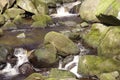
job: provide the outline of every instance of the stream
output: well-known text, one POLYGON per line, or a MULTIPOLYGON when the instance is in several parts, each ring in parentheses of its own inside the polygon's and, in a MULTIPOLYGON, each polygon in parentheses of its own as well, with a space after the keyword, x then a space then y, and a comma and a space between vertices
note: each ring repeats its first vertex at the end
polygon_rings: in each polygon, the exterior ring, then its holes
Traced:
MULTIPOLYGON (((65 12, 65 10, 64 6, 66 7, 71 5, 64 5, 59 8, 58 9, 56 14, 53 14, 51 15, 53 19, 53 23, 52 24, 48 24, 48 27, 46 28, 40 29, 42 28, 30 28, 30 26, 31 20, 30 23, 28 19, 28 24, 22 25, 20 25, 18 29, 6 30, 4 32, 4 36, 1 37, 0 44, 5 45, 7 45, 13 48, 15 48, 14 53, 14 54, 17 58, 18 59, 17 64, 13 67, 8 63, 6 64, 6 68, 2 70, 2 72, 7 73, 9 73, 5 75, 13 75, 20 74, 16 71, 18 71, 18 67, 22 64, 27 63, 25 62, 29 62, 26 56, 25 54, 24 56, 25 51, 20 49, 22 49, 31 50, 36 49, 41 46, 43 45, 44 41, 44 37, 46 34, 47 33, 51 31, 55 31, 58 32, 68 30, 72 30, 73 26, 71 27, 72 26, 67 26, 60 23, 61 22, 73 21, 77 23, 75 24, 80 24, 82 21, 78 15, 79 14, 74 14, 67 12, 65 12), (22 38, 17 36, 20 34, 23 33, 25 37, 22 38), (13 74, 11 74, 11 71, 15 73, 13 74)), ((78 64, 79 56, 81 56, 87 54, 91 54, 93 50, 85 47, 82 42, 78 41, 75 42, 77 43, 79 48, 80 48, 80 54, 75 56, 74 55, 73 63, 71 60, 71 63, 70 63, 63 68, 62 69, 61 64, 62 62, 59 63, 59 67, 58 68, 62 70, 67 70, 68 67, 74 63, 78 64)), ((76 65, 74 69, 69 70, 69 71, 74 73, 79 79, 80 77, 80 80, 97 80, 91 77, 87 78, 82 77, 82 75, 77 73, 77 69, 78 65, 76 65)), ((1 75, 0 76, 0 80, 22 80, 26 77, 23 75, 18 75, 14 77, 7 79, 9 78, 5 78, 5 76, 1 75)), ((49 69, 47 70, 48 69, 43 70, 43 72, 42 71, 42 68, 41 70, 42 74, 43 73, 47 74, 47 71, 49 71, 49 69)), ((75 2, 75 4, 73 4, 72 8, 76 5, 80 4, 79 0, 78 2, 75 2)))

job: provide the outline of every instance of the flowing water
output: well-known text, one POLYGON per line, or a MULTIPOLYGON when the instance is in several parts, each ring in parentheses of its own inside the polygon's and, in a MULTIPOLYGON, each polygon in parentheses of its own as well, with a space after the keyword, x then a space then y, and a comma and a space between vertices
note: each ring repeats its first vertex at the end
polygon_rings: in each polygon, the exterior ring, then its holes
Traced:
POLYGON ((57 13, 55 14, 50 15, 54 18, 56 17, 60 17, 73 16, 78 16, 78 14, 73 14, 69 12, 70 10, 71 9, 75 6, 81 3, 82 2, 78 1, 72 3, 66 4, 61 5, 58 9, 57 7, 57 13))

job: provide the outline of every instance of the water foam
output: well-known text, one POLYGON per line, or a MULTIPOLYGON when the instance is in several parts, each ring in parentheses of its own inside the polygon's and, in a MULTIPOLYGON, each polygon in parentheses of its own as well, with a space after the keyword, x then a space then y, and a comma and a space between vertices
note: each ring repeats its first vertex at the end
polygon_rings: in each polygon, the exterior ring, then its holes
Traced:
POLYGON ((14 54, 17 58, 17 62, 15 66, 12 67, 10 63, 7 62, 7 64, 4 69, 0 70, 0 74, 2 74, 7 77, 9 76, 10 77, 14 76, 19 74, 19 66, 20 66, 25 63, 28 62, 27 53, 27 51, 22 48, 15 48, 14 53, 14 54))

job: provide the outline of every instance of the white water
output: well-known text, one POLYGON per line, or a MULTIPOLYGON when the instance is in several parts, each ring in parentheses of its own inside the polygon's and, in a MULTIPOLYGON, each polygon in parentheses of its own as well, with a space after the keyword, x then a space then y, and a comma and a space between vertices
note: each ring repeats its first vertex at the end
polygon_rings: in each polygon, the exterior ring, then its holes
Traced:
POLYGON ((76 75, 76 77, 81 78, 83 76, 79 74, 78 74, 77 70, 78 72, 78 65, 79 57, 81 56, 77 55, 75 56, 74 57, 73 61, 72 61, 67 64, 66 64, 64 68, 62 66, 62 61, 59 61, 59 65, 58 69, 63 70, 68 70, 69 67, 70 66, 74 63, 75 63, 75 66, 71 69, 69 71, 76 75))
POLYGON ((69 13, 70 9, 71 9, 75 6, 81 3, 80 1, 75 1, 77 2, 63 4, 60 8, 57 8, 57 13, 55 14, 50 15, 53 17, 59 17, 72 16, 77 16, 79 14, 75 14, 69 13))
POLYGON ((18 71, 19 66, 20 66, 25 63, 28 62, 27 53, 26 55, 27 51, 22 48, 17 48, 14 50, 14 54, 17 58, 17 62, 15 66, 13 68, 10 63, 7 63, 6 67, 2 70, 0 70, 0 74, 4 74, 4 76, 9 77, 7 76, 11 77, 19 74, 19 69, 18 71))

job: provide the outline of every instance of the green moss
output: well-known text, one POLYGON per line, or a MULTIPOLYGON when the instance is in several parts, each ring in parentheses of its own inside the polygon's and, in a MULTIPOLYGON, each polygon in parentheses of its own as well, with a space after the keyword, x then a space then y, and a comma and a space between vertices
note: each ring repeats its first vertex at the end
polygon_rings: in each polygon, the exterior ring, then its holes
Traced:
POLYGON ((120 71, 120 66, 119 68, 120 65, 115 61, 111 59, 106 59, 105 57, 101 57, 92 55, 87 55, 80 57, 79 64, 78 72, 82 73, 86 75, 97 75, 98 76, 102 73, 114 71, 118 71, 116 70, 120 71))
POLYGON ((113 72, 100 74, 102 75, 100 75, 100 80, 119 80, 120 78, 119 77, 119 73, 116 71, 113 72))
POLYGON ((37 49, 34 54, 36 55, 34 56, 36 56, 38 61, 40 62, 41 61, 49 64, 53 64, 53 63, 57 62, 57 57, 56 52, 57 54, 56 48, 51 44, 45 45, 45 48, 41 49, 37 49))
POLYGON ((51 17, 47 15, 43 15, 37 14, 39 15, 33 15, 32 18, 35 22, 33 22, 32 27, 43 27, 43 28, 47 26, 48 23, 52 21, 51 17))
POLYGON ((23 80, 45 80, 43 76, 39 73, 34 73, 32 74, 25 79, 23 80))
POLYGON ((95 48, 99 46, 100 43, 108 31, 109 31, 110 27, 108 27, 102 24, 96 23, 97 24, 93 24, 91 30, 90 28, 90 32, 87 34, 83 36, 83 37, 85 41, 86 43, 87 41, 87 44, 95 48))
POLYGON ((45 44, 49 44, 49 43, 53 45, 57 48, 58 51, 63 52, 63 54, 59 54, 63 56, 64 56, 72 54, 76 54, 79 53, 79 49, 76 44, 75 44, 68 38, 62 34, 52 31, 50 32, 45 35, 44 42, 45 44))
POLYGON ((117 27, 112 27, 106 35, 102 40, 99 47, 98 48, 98 54, 101 55, 108 57, 113 57, 119 55, 120 55, 120 44, 119 46, 120 36, 119 38, 120 34, 120 27, 119 26, 117 27))
POLYGON ((96 15, 99 15, 103 13, 104 14, 105 14, 107 10, 115 0, 100 0, 99 4, 96 10, 97 10, 96 13, 96 15))
POLYGON ((49 75, 50 78, 56 78, 56 80, 67 78, 74 78, 75 77, 74 74, 70 73, 72 72, 64 71, 54 68, 52 68, 49 75))

